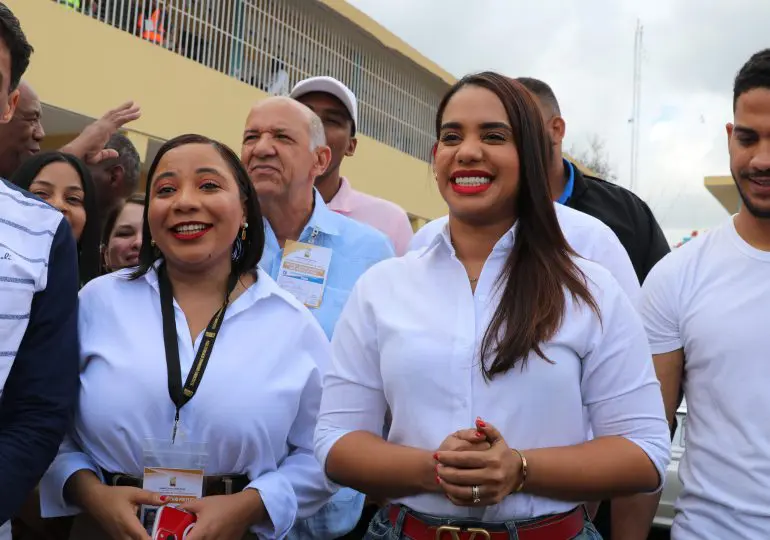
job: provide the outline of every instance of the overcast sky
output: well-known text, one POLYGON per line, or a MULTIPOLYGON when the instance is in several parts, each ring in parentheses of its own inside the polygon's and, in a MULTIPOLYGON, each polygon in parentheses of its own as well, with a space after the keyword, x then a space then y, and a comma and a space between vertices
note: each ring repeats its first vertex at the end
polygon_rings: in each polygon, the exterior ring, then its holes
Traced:
POLYGON ((592 133, 603 138, 620 185, 628 186, 630 171, 631 127, 628 121, 632 112, 634 35, 638 17, 644 26, 644 58, 642 66, 641 131, 639 179, 635 191, 649 203, 665 229, 707 228, 725 219, 728 215, 703 186, 704 176, 730 173, 724 124, 732 119, 732 83, 736 72, 752 53, 769 46, 767 25, 770 20, 769 0, 547 0, 534 4, 505 0, 347 0, 458 78, 469 72, 492 69, 510 76, 534 76, 553 86, 568 127, 564 149, 586 147, 592 133))

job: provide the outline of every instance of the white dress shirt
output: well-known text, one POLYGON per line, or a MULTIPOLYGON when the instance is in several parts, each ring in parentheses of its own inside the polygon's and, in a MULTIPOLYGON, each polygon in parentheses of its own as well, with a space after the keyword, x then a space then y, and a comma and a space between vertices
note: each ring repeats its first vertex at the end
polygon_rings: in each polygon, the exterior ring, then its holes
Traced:
MULTIPOLYGON (((564 237, 578 255, 583 258, 596 262, 608 270, 618 282, 633 304, 637 305, 640 295, 640 284, 628 254, 613 231, 605 224, 594 217, 563 205, 554 203, 555 211, 564 237)), ((441 233, 448 221, 448 216, 443 216, 428 223, 418 230, 409 245, 409 249, 418 251, 428 246, 441 233)))
MULTIPOLYGON (((330 344, 310 312, 259 269, 257 282, 241 295, 227 309, 208 364, 194 397, 181 410, 180 428, 190 441, 208 443, 205 475, 247 474, 252 488, 259 490, 273 525, 254 526, 251 531, 265 538, 281 538, 297 518, 312 515, 326 502, 334 490, 313 454, 313 437, 321 396, 321 378, 330 365, 330 344)), ((81 343, 81 389, 73 436, 65 442, 41 484, 41 506, 43 517, 70 515, 80 511, 63 500, 63 485, 77 470, 90 469, 101 476, 101 470, 142 477, 145 439, 169 440, 176 410, 169 396, 157 275, 154 270, 131 282, 123 270, 91 281, 80 293, 79 335, 81 343)), ((187 377, 203 333, 192 344, 185 315, 174 301, 182 379, 187 377)))
MULTIPOLYGON (((332 446, 344 435, 361 429, 381 436, 386 408, 390 407, 393 416, 388 438, 391 443, 435 451, 446 437, 458 429, 473 428, 476 416, 498 427, 509 446, 523 450, 581 444, 587 440, 585 425, 589 422, 597 437, 615 435, 625 437, 646 451, 662 479, 670 457, 669 432, 659 387, 641 320, 629 300, 609 273, 597 264, 575 258, 601 311, 602 323, 589 307, 575 303, 567 293, 564 322, 554 337, 541 348, 553 364, 531 354, 523 371, 519 365, 489 382, 484 380, 478 360, 479 346, 499 299, 500 289, 495 286, 514 241, 515 227, 500 239, 484 265, 473 294, 463 264, 457 259, 446 228, 427 249, 377 264, 359 280, 338 323, 332 343, 334 351, 333 368, 325 380, 321 411, 315 437, 316 455, 324 465, 332 446)), ((422 513, 494 521, 529 518, 570 510, 575 504, 525 494, 510 495, 498 505, 481 508, 456 507, 441 494, 421 494, 396 501, 422 513)))

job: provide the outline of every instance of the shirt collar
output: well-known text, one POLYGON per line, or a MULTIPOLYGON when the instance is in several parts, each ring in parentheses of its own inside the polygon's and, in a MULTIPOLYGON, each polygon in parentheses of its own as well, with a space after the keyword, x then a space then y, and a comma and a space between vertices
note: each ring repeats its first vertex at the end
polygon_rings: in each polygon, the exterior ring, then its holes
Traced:
MULTIPOLYGON (((341 234, 339 223, 340 216, 327 207, 317 189, 314 188, 314 208, 310 218, 300 234, 299 241, 306 241, 312 233, 312 231, 317 229, 320 233, 336 236, 341 234)), ((263 218, 266 231, 269 237, 268 241, 271 237, 273 243, 277 243, 273 230, 267 218, 263 218)))
POLYGON ((340 177, 340 186, 337 192, 329 202, 328 207, 334 211, 348 213, 352 211, 353 205, 353 196, 355 192, 348 180, 344 177, 340 177))
MULTIPOLYGON (((226 318, 242 311, 255 303, 276 293, 272 288, 269 282, 272 279, 258 265, 255 270, 257 274, 257 281, 231 304, 226 311, 226 318)), ((153 265, 140 279, 144 279, 157 294, 160 294, 157 271, 162 259, 158 259, 153 265)), ((122 273, 121 278, 129 279, 130 274, 135 268, 116 271, 122 273)), ((173 303, 177 306, 175 298, 173 303)))
POLYGON ((565 186, 561 195, 557 201, 560 204, 566 204, 572 196, 574 190, 575 176, 575 167, 570 161, 563 159, 567 179, 565 186))
MULTIPOLYGON (((452 244, 449 229, 448 219, 439 232, 422 252, 417 257, 421 258, 441 244, 448 248, 451 254, 455 255, 455 250, 452 244)), ((518 220, 497 242, 493 249, 493 253, 508 251, 513 248, 518 222, 518 220)))
POLYGON ((588 188, 588 186, 584 177, 584 176, 578 167, 573 164, 574 180, 573 192, 570 198, 567 202, 566 206, 571 206, 575 204, 583 195, 588 188))
POLYGON ((318 190, 314 188, 314 210, 308 223, 303 230, 303 234, 309 229, 317 229, 321 232, 328 235, 340 235, 339 220, 337 216, 325 203, 318 190))

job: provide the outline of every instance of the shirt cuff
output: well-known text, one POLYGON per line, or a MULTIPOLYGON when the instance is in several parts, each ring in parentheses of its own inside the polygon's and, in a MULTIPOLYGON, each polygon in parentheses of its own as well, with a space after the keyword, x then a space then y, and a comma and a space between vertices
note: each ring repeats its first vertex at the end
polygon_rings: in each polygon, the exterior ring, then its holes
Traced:
POLYGON ((40 481, 40 494, 41 516, 47 518, 70 516, 81 513, 82 509, 75 505, 68 503, 64 496, 64 488, 66 483, 72 475, 81 470, 88 470, 94 472, 102 483, 105 479, 100 469, 87 454, 79 452, 60 453, 40 481))
MULTIPOLYGON (((667 468, 671 460, 670 453, 670 447, 667 440, 652 441, 647 439, 643 440, 631 437, 626 438, 637 445, 645 452, 655 468, 659 476, 659 482, 656 488, 653 490, 645 492, 647 494, 656 494, 662 491, 665 485, 667 468)), ((669 434, 667 429, 666 435, 669 434)))
POLYGON ((677 350, 683 348, 682 343, 678 340, 666 340, 668 341, 656 342, 650 342, 650 349, 652 354, 656 355, 669 353, 677 350))
MULTIPOLYGON (((322 434, 317 430, 316 434, 315 457, 321 465, 322 470, 326 472, 326 462, 329 454, 334 445, 344 436, 354 432, 354 430, 339 430, 333 431, 329 430, 325 430, 322 434)), ((327 483, 335 492, 346 487, 335 482, 327 476, 327 483)), ((388 438, 382 437, 386 440, 388 438)))
POLYGON ((273 471, 264 474, 250 483, 245 489, 254 489, 259 492, 270 520, 265 523, 252 526, 249 530, 258 536, 271 539, 280 539, 287 535, 293 524, 297 514, 298 506, 296 495, 287 478, 279 472, 273 471))

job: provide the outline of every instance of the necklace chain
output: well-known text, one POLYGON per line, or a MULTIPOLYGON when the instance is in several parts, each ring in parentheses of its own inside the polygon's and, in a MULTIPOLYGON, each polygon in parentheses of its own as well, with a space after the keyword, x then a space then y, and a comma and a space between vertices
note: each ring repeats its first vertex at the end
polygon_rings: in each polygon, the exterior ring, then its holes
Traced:
MULTIPOLYGON (((469 275, 467 275, 468 279, 471 284, 475 284, 478 280, 480 278, 476 277, 472 277, 469 275)), ((452 247, 454 248, 454 242, 455 241, 451 240, 452 247)))

